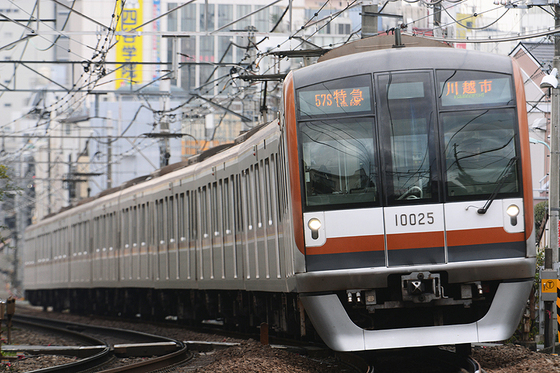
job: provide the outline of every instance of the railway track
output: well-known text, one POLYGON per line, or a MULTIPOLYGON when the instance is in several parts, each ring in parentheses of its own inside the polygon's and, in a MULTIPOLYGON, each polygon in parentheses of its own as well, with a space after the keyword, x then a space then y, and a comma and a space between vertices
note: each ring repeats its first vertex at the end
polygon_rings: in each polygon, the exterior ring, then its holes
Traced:
MULTIPOLYGON (((73 363, 34 371, 35 372, 82 372, 86 370, 106 373, 129 372, 148 372, 164 368, 168 371, 175 371, 171 367, 180 365, 192 356, 189 351, 204 351, 203 356, 188 362, 189 366, 198 366, 197 360, 202 359, 199 364, 206 365, 213 360, 212 355, 205 354, 214 349, 215 342, 200 342, 196 343, 180 342, 169 338, 141 332, 43 318, 18 315, 14 319, 15 323, 48 330, 53 334, 62 334, 77 341, 80 346, 63 351, 49 351, 53 354, 80 356, 80 360, 73 363), (120 357, 147 356, 153 357, 138 363, 131 363, 120 357), (115 364, 126 364, 120 367, 115 364)), ((357 353, 336 353, 336 359, 342 372, 369 373, 398 372, 403 373, 413 372, 418 373, 479 373, 483 372, 477 362, 471 358, 451 351, 434 348, 419 348, 357 353)), ((301 355, 306 355, 305 347, 299 347, 301 355)), ((176 371, 182 371, 179 367, 176 371)))
POLYGON ((473 357, 434 347, 427 347, 425 348, 411 348, 395 350, 384 350, 359 354, 360 357, 368 363, 370 373, 392 373, 396 372, 403 373, 482 373, 483 371, 477 361, 472 358, 473 357))
MULTIPOLYGON (((42 353, 67 355, 80 357, 80 359, 74 362, 33 371, 34 372, 63 372, 67 373, 91 371, 106 373, 129 372, 149 372, 160 369, 168 368, 183 363, 193 357, 183 342, 164 337, 141 332, 68 322, 64 321, 18 315, 13 318, 14 324, 33 329, 39 329, 78 341, 81 346, 65 346, 43 349, 42 353), (140 362, 130 363, 120 366, 114 367, 116 360, 126 357, 150 357, 150 359, 144 359, 140 362)), ((28 348, 36 353, 40 349, 36 346, 17 346, 18 351, 24 351, 28 348)))

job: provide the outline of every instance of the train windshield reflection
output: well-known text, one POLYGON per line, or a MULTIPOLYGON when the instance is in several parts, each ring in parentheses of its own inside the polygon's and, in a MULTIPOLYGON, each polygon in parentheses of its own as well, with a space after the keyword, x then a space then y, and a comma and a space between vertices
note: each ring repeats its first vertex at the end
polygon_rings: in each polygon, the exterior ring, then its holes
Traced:
MULTIPOLYGON (((503 109, 499 110, 476 110, 465 112, 444 113, 441 115, 445 146, 444 150, 446 167, 447 197, 466 196, 472 197, 491 194, 504 170, 512 158, 516 158, 516 121, 514 109, 503 109)), ((507 177, 500 191, 502 193, 518 193, 520 190, 518 173, 516 167, 507 177)))
POLYGON ((338 208, 343 204, 366 203, 374 203, 379 200, 376 187, 377 170, 375 165, 374 152, 373 118, 348 121, 337 120, 317 121, 302 123, 300 129, 304 166, 304 174, 305 204, 308 208, 321 206, 321 209, 338 208))

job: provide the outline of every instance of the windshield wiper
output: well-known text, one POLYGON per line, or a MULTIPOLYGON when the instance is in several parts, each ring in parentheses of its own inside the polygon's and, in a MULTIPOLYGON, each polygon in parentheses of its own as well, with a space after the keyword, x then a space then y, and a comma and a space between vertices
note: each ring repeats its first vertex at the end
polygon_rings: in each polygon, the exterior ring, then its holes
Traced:
POLYGON ((476 211, 480 214, 485 214, 494 200, 504 184, 505 181, 510 174, 512 168, 514 164, 516 164, 518 157, 512 157, 505 168, 502 173, 497 180, 498 184, 492 193, 483 207, 476 211))

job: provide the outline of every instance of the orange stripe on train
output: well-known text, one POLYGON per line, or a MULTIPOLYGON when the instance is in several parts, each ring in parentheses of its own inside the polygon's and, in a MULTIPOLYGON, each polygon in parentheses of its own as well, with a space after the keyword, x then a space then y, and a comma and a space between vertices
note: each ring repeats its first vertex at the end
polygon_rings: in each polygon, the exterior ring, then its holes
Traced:
POLYGON ((333 254, 372 251, 384 251, 384 235, 372 235, 370 236, 358 236, 350 237, 328 238, 323 246, 317 247, 306 247, 306 255, 333 254))
POLYGON ((395 234, 387 234, 387 242, 388 250, 409 249, 425 248, 444 247, 444 236, 443 231, 437 231, 435 232, 409 233, 395 234))
POLYGON ((487 228, 463 230, 451 231, 447 231, 447 245, 450 246, 474 245, 481 244, 486 244, 525 241, 525 232, 513 233, 507 233, 501 226, 496 228, 487 228))
MULTIPOLYGON (((373 235, 371 236, 360 236, 350 237, 328 238, 322 247, 306 247, 306 255, 313 255, 347 253, 371 251, 384 251, 384 235, 373 235)), ((514 242, 520 242, 525 240, 524 233, 507 233, 500 227, 496 228, 473 229, 467 230, 447 231, 447 246, 456 246, 473 245, 514 242)), ((391 234, 387 234, 387 242, 388 250, 416 249, 440 247, 444 247, 444 236, 442 231, 434 232, 391 234)))

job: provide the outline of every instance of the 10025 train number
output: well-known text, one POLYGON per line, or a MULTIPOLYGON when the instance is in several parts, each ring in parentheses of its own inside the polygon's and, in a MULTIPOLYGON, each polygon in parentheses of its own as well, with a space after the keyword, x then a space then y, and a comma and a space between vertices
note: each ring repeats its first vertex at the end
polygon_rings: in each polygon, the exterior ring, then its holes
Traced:
POLYGON ((421 212, 421 213, 397 214, 395 214, 395 226, 405 226, 426 225, 430 225, 434 224, 435 220, 433 214, 433 212, 429 212, 425 213, 421 212))

